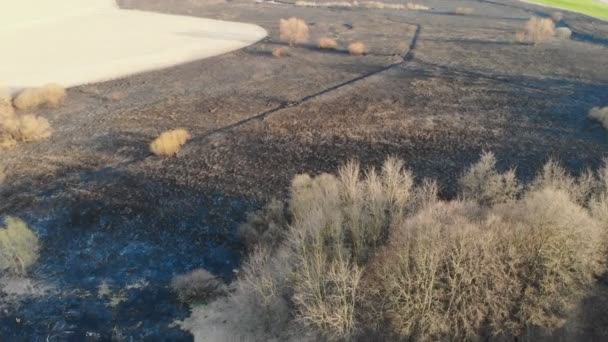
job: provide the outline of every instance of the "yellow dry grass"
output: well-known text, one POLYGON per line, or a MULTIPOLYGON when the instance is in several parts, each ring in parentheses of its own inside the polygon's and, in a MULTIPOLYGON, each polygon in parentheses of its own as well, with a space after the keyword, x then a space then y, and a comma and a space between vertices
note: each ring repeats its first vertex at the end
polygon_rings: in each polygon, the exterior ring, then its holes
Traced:
POLYGON ((181 148, 191 137, 188 131, 180 128, 163 132, 150 145, 150 151, 158 156, 172 156, 178 153, 181 148))
POLYGON ((13 101, 16 108, 21 109, 32 109, 44 105, 52 107, 56 107, 63 103, 66 96, 66 92, 65 88, 58 84, 54 83, 50 83, 41 87, 25 89, 19 93, 13 101))
POLYGON ((24 221, 14 217, 7 217, 4 221, 4 226, 0 226, 0 274, 4 272, 20 275, 24 274, 31 265, 38 259, 39 253, 39 243, 38 238, 34 232, 30 229, 24 221))
POLYGON ((354 56, 360 56, 365 55, 368 53, 368 49, 366 45, 362 42, 357 41, 359 42, 354 42, 350 44, 349 43, 348 49, 349 53, 354 56))
POLYGON ((318 47, 321 49, 336 49, 338 46, 338 44, 336 40, 332 38, 327 37, 323 37, 319 39, 318 43, 318 47))

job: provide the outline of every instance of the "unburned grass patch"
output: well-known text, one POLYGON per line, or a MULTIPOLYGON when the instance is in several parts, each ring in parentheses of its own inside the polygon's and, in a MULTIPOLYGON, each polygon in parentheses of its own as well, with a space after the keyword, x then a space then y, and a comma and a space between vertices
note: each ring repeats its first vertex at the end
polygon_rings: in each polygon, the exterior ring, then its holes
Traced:
POLYGON ((366 44, 362 42, 358 41, 350 44, 349 43, 348 49, 349 53, 354 56, 361 56, 366 55, 369 51, 369 50, 366 44))
POLYGON ((598 122, 601 123, 604 128, 608 129, 608 107, 602 107, 604 108, 597 107, 593 107, 589 113, 589 118, 598 122))
POLYGON ((45 105, 51 107, 56 107, 63 103, 66 96, 66 92, 65 88, 58 84, 54 83, 50 83, 41 87, 33 88, 26 88, 17 95, 13 101, 16 108, 23 110, 36 108, 45 105))
POLYGON ((516 36, 516 40, 522 42, 542 43, 551 40, 555 35, 555 24, 553 20, 549 18, 532 17, 531 19, 527 21, 525 27, 523 31, 517 32, 516 36))
POLYGON ((288 19, 281 19, 279 24, 280 28, 280 39, 286 42, 291 46, 294 46, 295 44, 304 43, 308 42, 309 38, 309 28, 305 21, 296 17, 292 17, 288 19))

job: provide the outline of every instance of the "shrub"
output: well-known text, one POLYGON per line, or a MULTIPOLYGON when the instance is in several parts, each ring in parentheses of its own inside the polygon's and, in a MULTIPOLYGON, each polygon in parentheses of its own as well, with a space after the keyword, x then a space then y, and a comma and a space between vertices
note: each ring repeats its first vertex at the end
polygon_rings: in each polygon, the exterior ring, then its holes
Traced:
POLYGON ((4 219, 4 226, 0 226, 0 274, 6 272, 12 274, 21 275, 25 274, 28 268, 35 263, 39 256, 39 251, 40 247, 38 238, 34 232, 28 227, 24 221, 14 217, 8 217, 4 219))
POLYGON ((150 144, 150 148, 151 152, 158 156, 172 156, 176 154, 187 141, 191 137, 187 130, 183 129, 175 129, 173 130, 165 131, 150 144))
POLYGON ((207 301, 226 292, 226 287, 224 283, 206 270, 202 269, 197 269, 189 273, 182 275, 175 276, 171 282, 171 286, 173 290, 177 295, 180 301, 190 303, 192 302, 207 301))
POLYGON ((335 39, 326 37, 322 37, 324 38, 320 38, 318 42, 318 47, 321 49, 336 49, 338 46, 337 42, 335 39))
POLYGON ((431 9, 427 6, 419 4, 413 3, 407 3, 406 6, 407 9, 412 10, 428 10, 431 9))
POLYGON ((368 49, 366 45, 362 42, 354 42, 350 44, 349 43, 348 49, 349 53, 354 56, 358 56, 365 55, 368 53, 368 49))
POLYGON ((469 15, 473 13, 475 11, 471 8, 465 7, 456 7, 453 12, 454 14, 463 15, 469 15))
POLYGON ((282 240, 287 229, 287 222, 286 211, 283 202, 273 199, 262 209, 256 212, 248 214, 246 222, 239 227, 239 234, 246 246, 248 250, 252 250, 257 246, 267 249, 275 249, 282 240))
POLYGON ((304 20, 293 17, 287 19, 280 19, 280 39, 288 42, 290 46, 292 46, 297 43, 306 43, 309 38, 309 30, 308 26, 304 20))
POLYGON ((589 113, 589 118, 590 118, 597 121, 602 124, 604 128, 608 129, 608 107, 602 107, 604 108, 597 107, 593 107, 589 113))
MULTIPOLYGON (((589 171, 578 177, 570 176, 555 163, 549 162, 524 193, 515 179, 512 171, 502 174, 496 171, 494 154, 484 152, 480 161, 467 170, 461 180, 463 197, 452 201, 437 200, 437 183, 426 180, 416 187, 412 175, 398 158, 388 158, 380 170, 371 168, 362 173, 359 163, 352 161, 339 168, 338 175, 322 174, 315 177, 305 174, 293 178, 289 202, 289 227, 281 243, 257 244, 239 275, 235 292, 229 297, 233 307, 239 302, 246 306, 230 318, 233 323, 243 320, 264 326, 275 338, 289 326, 282 321, 288 317, 329 340, 356 340, 362 331, 370 338, 389 335, 397 340, 431 341, 504 339, 519 340, 540 332, 552 332, 563 326, 572 309, 604 268, 606 232, 605 223, 608 217, 608 164, 595 175, 589 171), (257 312, 256 320, 251 319, 249 312, 257 312), (275 316, 280 311, 282 320, 275 316)), ((248 336, 241 331, 234 336, 248 336)))
POLYGON ((503 174, 498 173, 495 167, 496 161, 493 153, 489 152, 484 152, 481 157, 480 161, 473 165, 463 174, 459 180, 459 184, 462 194, 465 199, 475 200, 482 204, 492 205, 493 204, 506 202, 515 199, 521 189, 516 178, 514 170, 510 170, 503 174))
POLYGON ((66 94, 65 88, 55 83, 51 83, 37 88, 28 88, 19 93, 14 100, 15 107, 19 109, 30 109, 45 105, 53 107, 57 107, 64 101, 66 94))
POLYGON ((289 48, 285 47, 274 47, 272 51, 272 55, 277 58, 280 58, 289 56, 289 48))
POLYGON ((29 142, 30 141, 36 141, 40 140, 45 139, 51 136, 52 131, 49 122, 45 118, 29 114, 18 117, 18 126, 17 130, 13 134, 14 138, 19 141, 29 142))
POLYGON ((522 32, 518 32, 516 35, 516 39, 519 41, 526 41, 536 43, 544 42, 549 40, 555 36, 555 25, 552 19, 547 18, 533 17, 526 23, 525 30, 522 32))
POLYGON ((572 33, 571 29, 570 29, 566 27, 559 27, 555 29, 555 35, 557 38, 564 39, 568 39, 571 37, 572 33))

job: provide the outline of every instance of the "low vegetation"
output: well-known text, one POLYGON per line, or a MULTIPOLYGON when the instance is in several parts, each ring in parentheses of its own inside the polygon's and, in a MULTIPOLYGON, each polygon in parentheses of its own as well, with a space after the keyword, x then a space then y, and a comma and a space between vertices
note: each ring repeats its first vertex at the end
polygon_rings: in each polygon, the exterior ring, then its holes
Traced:
POLYGON ((336 49, 338 46, 338 44, 336 40, 332 38, 324 37, 323 37, 319 39, 318 43, 318 47, 321 49, 336 49))
POLYGON ((174 156, 180 151, 182 147, 191 137, 188 131, 180 128, 163 132, 150 144, 150 151, 154 154, 158 156, 174 156))
POLYGON ((274 47, 272 51, 272 55, 277 58, 281 58, 289 56, 289 48, 287 47, 274 47))
POLYGON ((0 275, 6 274, 15 275, 24 275, 29 267, 35 263, 39 256, 39 251, 40 247, 38 237, 27 225, 24 221, 14 217, 6 217, 4 220, 4 226, 0 225, 0 275))
POLYGON ((391 3, 376 1, 360 1, 362 2, 356 1, 324 1, 320 2, 314 1, 296 1, 295 5, 305 7, 319 7, 342 8, 355 8, 382 9, 405 10, 429 10, 429 7, 420 4, 412 3, 401 4, 399 3, 391 3))
POLYGON ((560 22, 563 18, 563 13, 558 11, 555 11, 551 13, 551 19, 555 22, 560 22))
POLYGON ((568 39, 571 37, 572 33, 571 29, 566 27, 559 27, 555 29, 555 35, 557 38, 564 39, 568 39))
POLYGON ((608 129, 608 107, 599 108, 601 107, 594 107, 589 113, 589 118, 590 118, 602 124, 604 128, 608 129))
POLYGON ((175 276, 171 283, 171 287, 178 297, 180 301, 188 303, 205 302, 213 298, 226 292, 226 287, 224 283, 216 277, 204 269, 197 269, 187 274, 175 276))
POLYGON ((309 38, 309 28, 305 21, 298 18, 292 17, 288 19, 280 19, 280 39, 286 42, 291 46, 294 46, 295 44, 308 42, 309 38))
POLYGON ((473 14, 474 10, 472 8, 464 7, 456 7, 453 12, 454 14, 463 15, 468 15, 473 14))
POLYGON ((11 148, 15 146, 20 142, 30 142, 45 139, 51 136, 52 130, 49 123, 45 118, 29 114, 17 114, 14 109, 11 102, 11 98, 7 91, 0 92, 0 149, 5 148, 11 148))
POLYGON ((365 55, 369 52, 368 48, 366 44, 362 42, 354 42, 350 44, 349 43, 348 49, 349 53, 354 56, 360 56, 365 55))
POLYGON ((548 18, 533 17, 527 21, 525 27, 524 31, 518 32, 516 35, 516 39, 521 42, 526 42, 539 43, 548 41, 552 39, 555 35, 555 24, 552 19, 548 18))
POLYGON ((337 175, 323 174, 313 177, 306 174, 296 176, 292 183, 287 213, 276 201, 256 215, 251 215, 243 232, 255 231, 250 256, 239 275, 235 291, 226 298, 197 309, 191 325, 211 329, 225 340, 246 336, 252 340, 282 339, 294 330, 312 339, 347 340, 363 336, 380 339, 427 341, 506 339, 516 340, 553 331, 563 326, 571 316, 572 310, 604 269, 608 207, 608 165, 604 165, 597 173, 587 172, 578 177, 571 176, 555 162, 549 162, 529 186, 520 185, 513 170, 498 172, 493 154, 484 152, 479 162, 471 166, 460 178, 462 191, 458 199, 446 202, 437 198, 437 183, 426 180, 417 183, 400 159, 389 158, 380 169, 370 168, 363 172, 357 162, 350 162, 340 168, 337 175))
POLYGON ((41 87, 25 89, 18 94, 13 101, 16 108, 24 110, 36 108, 45 105, 51 107, 56 107, 63 103, 66 96, 66 92, 65 88, 58 84, 52 83, 41 87))

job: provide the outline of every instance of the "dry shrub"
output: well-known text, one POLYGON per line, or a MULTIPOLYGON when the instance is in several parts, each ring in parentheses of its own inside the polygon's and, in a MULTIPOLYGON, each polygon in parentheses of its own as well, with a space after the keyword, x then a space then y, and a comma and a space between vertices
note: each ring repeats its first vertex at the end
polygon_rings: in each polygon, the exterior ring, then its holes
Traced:
POLYGON ((248 214, 246 222, 239 227, 239 235, 247 248, 250 251, 259 246, 263 248, 272 250, 276 248, 283 239, 288 226, 285 207, 282 201, 273 199, 262 209, 253 213, 248 214))
POLYGON ((30 109, 45 105, 52 107, 56 107, 63 103, 66 96, 66 89, 60 85, 53 83, 36 88, 27 88, 17 95, 13 102, 16 108, 21 109, 30 109))
POLYGON ((475 11, 471 8, 465 7, 458 7, 453 10, 454 15, 455 14, 462 15, 469 15, 473 13, 475 11))
POLYGON ((555 22, 560 22, 563 18, 563 13, 558 11, 556 11, 551 13, 551 19, 555 22))
POLYGON ((309 30, 308 26, 304 20, 292 17, 288 19, 280 19, 280 39, 288 42, 290 46, 292 46, 297 43, 304 43, 308 42, 309 36, 309 30))
POLYGON ((336 49, 338 46, 338 44, 336 40, 332 38, 324 37, 322 38, 320 38, 318 42, 318 47, 321 49, 336 49))
POLYGON ((18 142, 25 142, 36 141, 49 138, 52 132, 49 122, 44 118, 29 114, 21 115, 17 115, 14 110, 11 103, 11 99, 8 93, 0 94, 0 149, 5 148, 11 148, 17 145, 18 142))
POLYGON ((596 107, 595 107, 590 110, 588 117, 592 119, 597 121, 602 124, 604 128, 608 129, 608 107, 602 107, 604 108, 596 107))
POLYGON ((555 189, 560 190, 567 194, 571 200, 583 206, 587 204, 589 200, 594 194, 598 186, 598 181, 590 171, 583 172, 579 177, 575 177, 570 174, 554 160, 549 160, 538 174, 530 186, 530 190, 555 189))
POLYGON ((539 43, 547 41, 551 39, 555 36, 555 24, 552 19, 547 18, 533 17, 526 23, 525 30, 516 34, 516 39, 519 41, 524 41, 536 43, 539 43))
POLYGON ((277 58, 280 58, 289 56, 289 48, 285 47, 274 47, 272 51, 272 55, 277 58))
POLYGON ((173 290, 177 295, 180 301, 189 303, 196 302, 207 301, 226 292, 226 287, 224 283, 216 277, 204 269, 198 269, 186 274, 175 276, 171 282, 171 286, 173 290))
POLYGON ((555 35, 557 38, 564 39, 568 39, 571 37, 572 33, 571 29, 570 29, 566 27, 559 27, 555 29, 555 35))
POLYGON ((490 205, 498 203, 503 203, 515 199, 521 190, 521 186, 518 183, 515 173, 513 169, 501 174, 496 170, 496 160, 494 154, 490 152, 484 152, 481 157, 480 161, 473 165, 463 174, 459 180, 459 184, 463 198, 470 200, 474 200, 482 204, 490 205))
POLYGON ((19 275, 23 275, 31 265, 35 263, 39 256, 39 241, 36 235, 27 225, 24 221, 14 217, 7 217, 4 221, 4 226, 0 226, 0 273, 7 273, 19 275))
POLYGON ((158 156, 172 156, 178 153, 181 148, 191 137, 188 131, 180 128, 163 132, 150 144, 150 148, 151 152, 158 156))
POLYGON ((354 42, 350 44, 349 43, 348 49, 349 53, 354 56, 360 56, 365 55, 368 53, 368 49, 366 45, 362 42, 357 41, 359 42, 354 42))
MULTIPOLYGON (((516 340, 560 328, 603 267, 608 211, 608 166, 604 165, 597 174, 587 173, 579 177, 570 176, 550 161, 526 192, 522 191, 511 171, 501 175, 496 169, 492 153, 485 153, 479 162, 471 167, 462 178, 464 199, 441 201, 437 199, 437 183, 426 180, 415 187, 412 175, 398 158, 389 158, 379 170, 371 168, 362 173, 358 163, 351 161, 340 168, 337 175, 323 174, 315 177, 305 174, 294 177, 289 200, 289 226, 283 243, 257 244, 239 275, 235 291, 227 300, 211 305, 219 311, 230 307, 230 315, 197 318, 206 329, 213 329, 223 318, 235 330, 229 336, 255 340, 276 338, 292 328, 293 321, 329 340, 355 340, 361 331, 386 337, 387 331, 397 339, 421 341, 486 340, 492 338, 516 340), (246 322, 240 329, 235 322, 246 322)), ((260 215, 271 223, 273 215, 260 215)), ((203 337, 214 332, 199 330, 203 337)))

